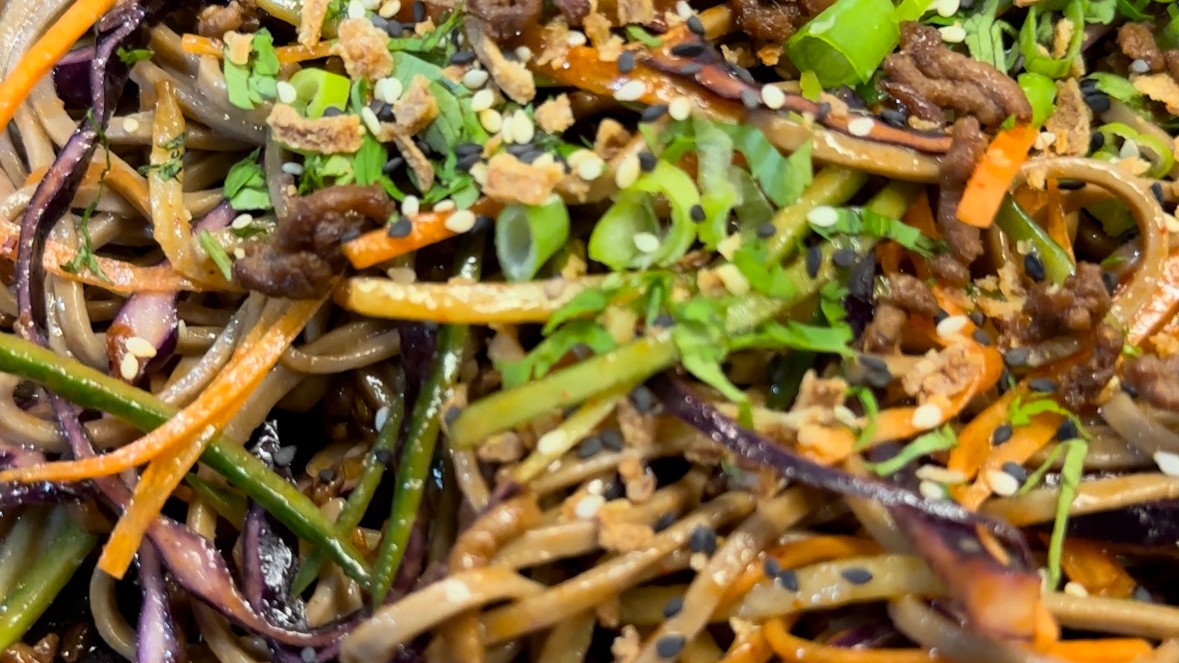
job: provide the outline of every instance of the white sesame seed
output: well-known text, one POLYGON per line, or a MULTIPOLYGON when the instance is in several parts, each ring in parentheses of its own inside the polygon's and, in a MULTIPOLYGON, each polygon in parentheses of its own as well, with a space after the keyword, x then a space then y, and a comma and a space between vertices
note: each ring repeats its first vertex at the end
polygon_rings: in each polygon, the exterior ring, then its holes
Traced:
POLYGON ((935 482, 927 480, 921 480, 918 485, 919 493, 927 500, 941 500, 946 498, 947 494, 943 486, 935 482))
POLYGON ((485 186, 488 178, 488 165, 484 162, 480 162, 475 164, 470 168, 469 173, 478 185, 485 186))
POLYGON ((604 504, 606 500, 600 495, 586 495, 579 499, 574 509, 574 513, 577 518, 585 520, 593 518, 604 504))
POLYGON ((352 0, 348 6, 348 17, 351 19, 360 19, 365 17, 367 11, 364 4, 361 0, 352 0))
POLYGON ((1133 73, 1140 74, 1144 74, 1150 71, 1150 65, 1145 61, 1141 59, 1134 59, 1129 66, 1129 70, 1133 73))
POLYGON ((1002 496, 1010 496, 1015 494, 1019 489, 1019 481, 1013 476, 1001 470, 988 470, 985 475, 987 483, 995 494, 1002 496))
POLYGON ((668 112, 670 117, 675 120, 680 121, 688 119, 691 114, 693 106, 692 100, 686 96, 677 96, 669 103, 668 112))
POLYGON ((938 14, 943 17, 950 17, 957 13, 960 7, 960 0, 936 0, 935 7, 938 14))
POLYGON ((740 297, 748 294, 751 288, 749 282, 741 272, 737 266, 731 263, 726 263, 714 269, 715 274, 731 294, 740 297))
POLYGON ((548 432, 541 436, 537 443, 537 450, 541 453, 548 456, 553 456, 558 455, 564 452, 568 446, 569 436, 564 430, 558 428, 548 432))
POLYGON ((467 232, 473 228, 477 218, 475 214, 469 210, 457 210, 445 220, 445 227, 455 233, 463 233, 467 232))
POLYGON ((240 214, 231 223, 231 228, 239 230, 247 228, 252 224, 254 220, 253 216, 247 213, 240 214))
POLYGON ((420 201, 415 195, 407 195, 402 202, 401 209, 403 215, 411 217, 418 215, 420 211, 420 201))
POLYGON ((604 161, 599 157, 591 153, 589 157, 582 159, 576 166, 577 175, 582 179, 588 181, 592 181, 597 179, 603 174, 605 167, 604 161))
POLYGON ((931 403, 927 403, 917 407, 914 411, 912 417, 912 424, 919 429, 925 430, 933 428, 941 423, 943 416, 941 409, 936 405, 931 403))
POLYGON ((390 412, 389 406, 383 406, 376 411, 374 418, 374 426, 377 431, 382 430, 387 422, 390 412))
POLYGON ((120 374, 123 379, 129 381, 133 380, 138 376, 139 368, 139 360, 132 354, 127 352, 121 359, 119 365, 120 374))
POLYGON ((660 241, 655 235, 649 232, 639 232, 634 235, 632 239, 635 246, 638 250, 644 253, 652 253, 658 250, 660 246, 660 241))
POLYGON ((474 90, 483 87, 489 79, 489 74, 486 70, 480 69, 470 69, 462 76, 462 83, 466 88, 474 90))
POLYGON ((381 133, 381 124, 379 119, 371 108, 367 106, 365 106, 360 109, 360 116, 368 130, 375 135, 381 133))
POLYGON ((626 189, 633 185, 638 178, 640 174, 641 167, 637 155, 631 154, 624 158, 618 167, 615 173, 615 183, 621 189, 626 189))
POLYGON ((965 29, 962 25, 955 23, 955 24, 939 28, 939 32, 942 40, 947 43, 957 44, 965 41, 967 34, 965 29))
POLYGON ((626 102, 639 100, 646 94, 647 90, 646 84, 642 80, 632 79, 625 83, 615 91, 613 96, 616 100, 626 102))
POLYGON ((246 256, 244 248, 238 247, 233 250, 233 254, 234 258, 240 260, 245 258, 246 256))
POLYGON ((969 321, 968 317, 961 315, 949 316, 940 321, 936 326, 936 332, 938 336, 944 338, 959 334, 965 328, 969 321))
POLYGON ((675 7, 676 13, 680 18, 686 19, 692 16, 694 12, 690 4, 685 0, 677 0, 675 7))
POLYGON ((470 104, 472 111, 479 113, 489 109, 494 105, 495 100, 495 96, 493 91, 489 89, 481 89, 473 94, 471 98, 470 104))
POLYGON ((479 112, 479 119, 481 124, 486 131, 493 134, 499 132, 503 125, 503 117, 499 112, 494 109, 489 108, 479 112))
POLYGON ((852 135, 861 137, 868 136, 871 132, 875 123, 871 118, 864 116, 858 116, 848 122, 848 130, 852 135))
POLYGON ((521 144, 526 144, 531 142, 535 135, 535 126, 533 122, 523 110, 517 110, 513 115, 513 119, 511 125, 514 142, 521 144))
POLYGON ((588 42, 585 33, 576 30, 572 30, 567 34, 566 41, 569 46, 574 47, 583 46, 588 42))
POLYGON ((526 62, 532 58, 533 54, 532 50, 526 45, 517 46, 513 51, 517 59, 523 62, 526 62))
POLYGON ((394 16, 401 10, 401 4, 400 0, 386 0, 381 6, 378 12, 378 15, 386 19, 392 18, 394 16))
POLYGON ((303 165, 295 162, 284 162, 281 168, 284 173, 296 177, 303 175, 305 170, 303 165))
POLYGON ((140 122, 135 118, 131 117, 127 117, 122 119, 122 126, 125 132, 129 133, 135 133, 140 127, 140 122))
POLYGON ((445 199, 433 205, 432 210, 433 212, 442 213, 446 213, 456 209, 456 205, 454 201, 450 199, 445 199))
POLYGON ((1174 215, 1168 214, 1164 214, 1164 225, 1168 232, 1173 233, 1179 233, 1179 220, 1174 215))
POLYGON ((1068 581, 1063 588, 1064 593, 1073 596, 1083 598, 1089 596, 1088 590, 1082 585, 1074 581, 1068 581))
POLYGON ((383 102, 391 104, 398 100, 401 96, 404 90, 402 82, 398 79, 393 77, 385 77, 377 80, 373 89, 374 97, 383 102))
POLYGON ((808 212, 806 217, 808 222, 812 225, 820 227, 830 227, 835 225, 839 219, 839 215, 834 207, 823 205, 815 208, 808 212))
POLYGON ((782 108, 786 100, 786 95, 782 89, 774 85, 764 85, 761 90, 761 98, 764 104, 770 109, 775 110, 782 108))
POLYGON ((291 104, 295 102, 298 96, 297 91, 293 85, 286 81, 278 81, 276 84, 276 94, 279 101, 284 104, 291 104))
POLYGON ((407 285, 417 282, 416 273, 413 268, 403 267, 393 267, 386 270, 387 276, 396 283, 403 285, 407 285))
POLYGON ((1166 451, 1158 451, 1153 454, 1153 459, 1163 473, 1169 476, 1179 476, 1179 454, 1166 451))
POLYGON ((144 338, 137 336, 132 336, 126 340, 126 347, 127 351, 139 358, 151 359, 156 356, 157 350, 151 342, 144 338))

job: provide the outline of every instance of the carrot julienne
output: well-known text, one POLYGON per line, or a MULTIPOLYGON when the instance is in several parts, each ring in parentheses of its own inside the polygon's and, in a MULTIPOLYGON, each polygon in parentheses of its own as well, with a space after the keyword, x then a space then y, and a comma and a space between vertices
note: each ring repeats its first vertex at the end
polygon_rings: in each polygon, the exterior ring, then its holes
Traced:
POLYGON ((1115 556, 1104 547, 1093 541, 1072 538, 1064 540, 1061 562, 1062 569, 1072 582, 1076 582, 1082 586, 1092 595, 1120 598, 1130 598, 1138 584, 1118 561, 1115 556))
POLYGON ((1000 132, 992 141, 968 182, 957 211, 958 218, 967 224, 981 228, 990 227, 1000 206, 1020 168, 1025 161, 1038 133, 1032 126, 1020 125, 1000 132))
MULTIPOLYGON (((437 243, 455 236, 455 232, 445 226, 450 212, 424 212, 413 217, 412 229, 409 235, 398 238, 390 237, 386 229, 373 230, 343 245, 344 254, 356 269, 363 269, 437 243)), ((478 215, 495 215, 498 211, 501 205, 488 199, 480 199, 469 210, 478 215)))
MULTIPOLYGON (((328 57, 331 53, 332 42, 321 42, 313 46, 296 45, 276 47, 275 51, 278 61, 282 64, 291 64, 328 57)), ((194 34, 186 34, 182 37, 181 46, 182 50, 189 54, 222 58, 224 54, 224 45, 217 40, 194 34)))

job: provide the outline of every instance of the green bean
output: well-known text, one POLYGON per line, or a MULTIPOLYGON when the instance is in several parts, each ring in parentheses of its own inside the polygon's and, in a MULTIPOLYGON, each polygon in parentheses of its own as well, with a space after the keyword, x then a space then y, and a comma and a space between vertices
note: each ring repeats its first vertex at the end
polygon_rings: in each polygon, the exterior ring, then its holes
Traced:
POLYGON ((68 514, 63 512, 65 521, 43 553, 35 560, 31 568, 21 576, 21 581, 0 606, 0 651, 7 648, 21 639, 27 631, 41 616, 99 542, 97 536, 82 529, 68 514))
MULTIPOLYGON (((340 537, 350 536, 365 514, 387 466, 381 459, 386 453, 392 454, 396 448, 404 415, 404 403, 399 397, 389 408, 388 417, 378 432, 378 436, 365 460, 359 481, 350 494, 345 505, 337 517, 335 525, 340 537)), ((299 595, 311 584, 318 575, 326 558, 322 550, 314 550, 299 569, 292 584, 292 595, 299 595)), ((399 370, 392 391, 399 396, 405 392, 404 373, 399 370)))
MULTIPOLYGON (((32 380, 82 407, 109 413, 145 431, 155 429, 176 414, 177 410, 150 394, 97 371, 74 360, 9 334, 0 334, 0 371, 32 380)), ((206 448, 201 457, 203 462, 264 508, 297 536, 326 550, 336 563, 365 589, 370 587, 370 571, 362 555, 348 539, 337 536, 333 526, 314 504, 296 488, 235 442, 219 435, 206 448)))
POLYGON ((808 213, 815 208, 824 205, 841 205, 845 203, 862 188, 868 179, 867 173, 835 166, 829 166, 816 173, 811 184, 804 192, 798 201, 779 211, 772 221, 776 230, 775 234, 768 242, 768 253, 772 262, 779 262, 795 250, 810 232, 810 228, 806 218, 808 213))
MULTIPOLYGON (((445 325, 439 330, 434 370, 419 394, 411 415, 403 452, 397 467, 397 478, 388 521, 377 551, 371 594, 374 608, 382 605, 403 559, 421 504, 441 427, 442 408, 460 371, 468 329, 467 325, 445 325)), ((461 256, 457 270, 458 276, 477 280, 481 269, 482 241, 471 241, 461 256)))
POLYGON ((1000 208, 995 220, 996 225, 1015 242, 1026 241, 1034 248, 1043 265, 1045 276, 1054 283, 1061 283, 1075 272, 1075 266, 1066 251, 1049 236, 1046 230, 1029 217, 1025 211, 1008 195, 1000 208))

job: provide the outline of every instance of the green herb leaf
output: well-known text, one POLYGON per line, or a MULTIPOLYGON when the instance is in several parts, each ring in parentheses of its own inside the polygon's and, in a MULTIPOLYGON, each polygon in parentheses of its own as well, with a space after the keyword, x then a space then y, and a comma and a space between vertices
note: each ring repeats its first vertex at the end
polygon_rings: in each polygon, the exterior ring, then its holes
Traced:
POLYGON ((597 288, 592 288, 579 293, 552 315, 543 328, 542 332, 547 336, 559 327, 569 321, 576 319, 590 318, 604 311, 609 305, 613 298, 605 289, 597 288))
POLYGON ((1038 31, 1043 27, 1050 35, 1053 23, 1049 21, 1038 22, 1040 10, 1037 5, 1031 5, 1020 32, 1019 43, 1019 50, 1024 57, 1025 67, 1028 71, 1057 79, 1067 76, 1074 60, 1079 55, 1084 36, 1084 9, 1083 0, 1069 0, 1063 11, 1064 16, 1072 22, 1075 28, 1064 57, 1053 58, 1045 53, 1040 43, 1038 31))
POLYGON ((388 153, 385 147, 371 135, 366 133, 364 140, 361 147, 353 158, 352 169, 356 184, 363 186, 368 186, 379 181, 382 176, 382 170, 388 159, 388 153))
POLYGON ((1063 441, 1055 447, 1044 462, 1025 482, 1018 494, 1023 495, 1035 488, 1040 483, 1050 467, 1064 454, 1060 475, 1059 491, 1053 529, 1048 547, 1047 585, 1050 590, 1056 589, 1061 577, 1061 557, 1070 509, 1083 474, 1084 460, 1088 450, 1088 444, 1082 439, 1063 441))
POLYGON ((200 245, 222 274, 228 280, 232 280, 232 262, 227 253, 214 236, 207 230, 202 230, 198 235, 198 241, 200 245))
POLYGON ((720 124, 732 137, 735 146, 745 157, 751 172, 768 198, 780 207, 793 203, 813 179, 813 169, 810 157, 811 151, 811 141, 807 142, 788 158, 784 156, 754 125, 720 124))
POLYGON ((1146 104, 1146 99, 1133 85, 1127 78, 1108 72, 1093 72, 1088 74, 1087 78, 1094 81, 1096 89, 1136 109, 1144 109, 1146 104))
POLYGON ((273 44, 273 37, 267 29, 263 28, 254 33, 251 43, 251 51, 249 62, 244 66, 233 63, 227 56, 222 58, 228 96, 230 102, 240 108, 249 110, 277 96, 277 76, 280 70, 280 65, 273 44))
POLYGON ((706 298, 694 298, 673 306, 672 314, 676 322, 672 330, 673 339, 680 352, 682 365, 698 379, 716 389, 727 398, 738 403, 748 403, 748 397, 738 388, 729 381, 722 368, 722 364, 728 353, 725 329, 725 307, 722 301, 706 298))
POLYGON ((849 236, 864 236, 892 240, 912 251, 924 256, 930 256, 937 248, 937 243, 924 235, 918 229, 908 225, 899 220, 886 217, 868 209, 850 208, 837 209, 838 219, 834 225, 826 226, 810 224, 815 233, 829 240, 840 235, 849 236))
POLYGON ((867 387, 857 386, 849 389, 848 398, 855 398, 860 401, 864 411, 864 419, 868 422, 861 430, 853 447, 857 451, 864 449, 872 442, 877 426, 877 420, 880 409, 874 393, 867 387))
POLYGON ((790 320, 783 323, 772 321, 747 334, 734 337, 730 343, 732 350, 753 349, 789 349, 841 355, 846 357, 855 356, 850 347, 855 335, 848 325, 841 324, 830 326, 813 325, 790 320))
POLYGON ((798 288, 790 279, 788 272, 779 264, 769 261, 769 252, 764 241, 752 237, 743 241, 739 249, 734 253, 732 262, 749 283, 753 290, 776 298, 787 299, 792 297, 798 288))
POLYGON ((224 192, 232 208, 239 211, 248 210, 268 210, 273 208, 269 196, 264 169, 257 161, 260 151, 256 150, 245 158, 231 166, 226 176, 224 192))
POLYGON ((962 24, 966 34, 965 44, 972 58, 988 64, 1005 73, 1010 70, 1015 53, 1008 55, 1004 39, 1005 34, 1014 32, 1010 25, 996 19, 1002 10, 1010 6, 1010 1, 988 0, 978 7, 962 24))
POLYGON ((121 47, 116 50, 117 57, 126 65, 131 66, 141 61, 150 60, 154 54, 152 50, 147 48, 127 49, 121 47))
POLYGON ((936 452, 954 448, 957 444, 956 435, 951 427, 943 426, 942 428, 930 431, 916 438, 906 445, 893 457, 878 463, 865 463, 866 467, 871 471, 881 476, 892 475, 913 461, 936 452))
POLYGON ((513 362, 503 362, 496 367, 502 372, 504 388, 512 388, 542 377, 548 373, 554 365, 582 343, 596 354, 608 352, 616 347, 616 342, 607 330, 598 323, 587 320, 571 320, 555 333, 543 340, 523 359, 513 362))
POLYGON ((657 48, 663 45, 662 40, 652 35, 640 26, 634 25, 627 25, 626 32, 629 39, 639 42, 651 48, 657 48))

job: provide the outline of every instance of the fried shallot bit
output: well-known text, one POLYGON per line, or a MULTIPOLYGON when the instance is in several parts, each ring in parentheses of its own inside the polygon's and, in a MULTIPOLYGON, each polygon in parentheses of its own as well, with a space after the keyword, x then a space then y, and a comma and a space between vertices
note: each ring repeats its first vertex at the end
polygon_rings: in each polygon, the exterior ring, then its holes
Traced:
POLYGON ((292 200, 288 215, 280 219, 269 243, 247 247, 245 256, 234 263, 233 272, 235 279, 245 288, 273 296, 295 299, 310 299, 326 294, 333 277, 343 269, 345 261, 339 248, 343 240, 359 233, 368 219, 383 224, 396 210, 396 206, 380 186, 343 185, 326 188, 309 195, 292 200))

